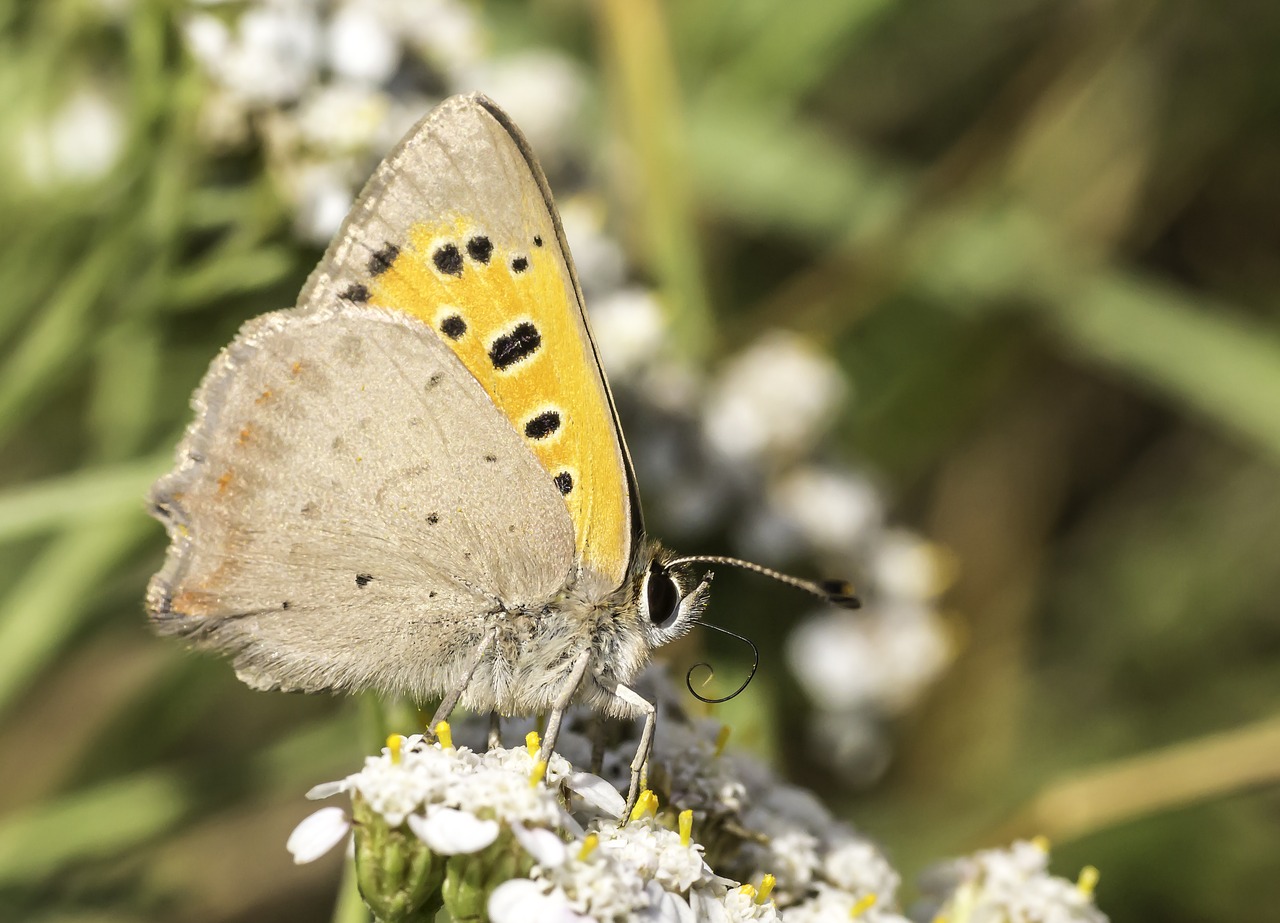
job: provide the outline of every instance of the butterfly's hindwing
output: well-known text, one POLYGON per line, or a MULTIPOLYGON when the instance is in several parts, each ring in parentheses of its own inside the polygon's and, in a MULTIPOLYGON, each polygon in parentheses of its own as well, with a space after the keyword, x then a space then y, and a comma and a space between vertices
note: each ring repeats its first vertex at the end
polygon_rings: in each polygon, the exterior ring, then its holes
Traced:
POLYGON ((470 653, 492 627, 486 619, 501 607, 539 609, 561 591, 574 566, 573 529, 559 492, 489 397, 437 335, 415 318, 374 308, 337 305, 328 310, 281 312, 252 321, 215 362, 196 397, 197 419, 179 449, 180 466, 153 489, 152 500, 174 539, 165 567, 149 587, 148 606, 159 628, 237 652, 237 669, 253 685, 303 689, 380 687, 429 696, 458 683, 470 653))

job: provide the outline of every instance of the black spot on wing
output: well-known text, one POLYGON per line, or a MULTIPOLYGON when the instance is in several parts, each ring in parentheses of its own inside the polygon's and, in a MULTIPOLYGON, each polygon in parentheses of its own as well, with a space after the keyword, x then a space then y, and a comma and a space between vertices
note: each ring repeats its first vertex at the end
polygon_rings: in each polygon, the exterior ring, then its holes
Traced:
POLYGON ((503 370, 535 353, 540 347, 542 341, 540 333, 531 322, 525 321, 516 325, 510 332, 499 337, 493 341, 489 351, 489 358, 496 369, 503 370))
POLYGON ((434 525, 438 523, 440 518, 438 513, 432 512, 427 516, 427 520, 428 524, 434 525))
POLYGON ((541 440, 553 434, 560 428, 561 422, 560 414, 554 410, 548 410, 528 420, 524 427, 524 433, 529 439, 541 440))
POLYGON ((567 471, 562 471, 554 476, 554 483, 563 495, 567 495, 572 491, 574 484, 572 475, 567 471))
POLYGON ((511 263, 512 271, 518 274, 527 270, 529 263, 526 257, 521 256, 513 259, 511 263))
POLYGON ((464 319, 459 315, 455 314, 447 317, 442 320, 440 326, 440 330, 444 335, 453 340, 457 340, 465 334, 467 329, 467 325, 464 319))
POLYGON ((485 264, 489 263, 493 250, 493 246, 489 238, 485 236, 477 236, 469 239, 466 246, 468 255, 474 260, 480 263, 485 264))
POLYGON ((541 236, 536 235, 533 239, 534 245, 537 247, 543 247, 543 241, 541 236))
POLYGON ((368 265, 368 269, 371 274, 376 276, 386 272, 391 268, 400 252, 398 246, 389 242, 384 247, 371 255, 368 265))
POLYGON ((432 257, 436 269, 443 274, 461 276, 463 269, 463 257, 457 246, 451 242, 438 247, 432 257))
POLYGON ((370 574, 357 574, 355 578, 356 585, 361 588, 366 587, 375 578, 370 574))
POLYGON ((370 297, 370 293, 367 287, 362 284, 357 283, 350 286, 342 293, 341 297, 346 300, 355 303, 364 303, 368 301, 370 297))

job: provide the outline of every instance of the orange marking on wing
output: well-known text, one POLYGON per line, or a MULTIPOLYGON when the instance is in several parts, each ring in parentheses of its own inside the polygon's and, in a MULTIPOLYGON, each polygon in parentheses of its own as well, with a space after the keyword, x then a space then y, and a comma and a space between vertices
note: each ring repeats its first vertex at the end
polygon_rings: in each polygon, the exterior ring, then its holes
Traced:
POLYGON ((214 614, 217 610, 217 599, 215 595, 207 592, 191 590, 187 590, 179 593, 172 598, 170 608, 172 612, 181 615, 195 617, 204 617, 214 614))
POLYGON ((272 394, 271 389, 265 389, 255 400, 255 404, 260 405, 264 404, 271 398, 272 394))
POLYGON ((625 511, 628 493, 611 416, 589 345, 579 334, 577 300, 560 268, 558 253, 553 247, 535 247, 531 238, 522 250, 511 251, 496 245, 487 264, 465 257, 461 275, 438 272, 431 258, 439 246, 452 243, 465 253, 468 239, 485 232, 460 219, 438 225, 413 227, 393 264, 370 281, 370 305, 415 315, 441 336, 516 428, 550 477, 571 469, 576 484, 564 498, 573 521, 579 556, 605 574, 624 575, 629 537, 625 511), (541 340, 537 350, 499 370, 488 354, 493 343, 523 321, 534 324, 541 340), (561 420, 555 438, 539 440, 525 437, 523 423, 552 404, 560 410, 561 420), (441 321, 455 313, 465 321, 466 331, 456 338, 441 332, 441 321), (522 272, 514 273, 510 262, 518 257, 527 261, 522 272))
POLYGON ((251 433, 251 427, 247 426, 242 427, 238 434, 238 444, 242 446, 246 445, 248 443, 251 433))
POLYGON ((291 373, 294 378, 298 377, 302 369, 302 363, 300 360, 294 362, 291 368, 291 373))
POLYGON ((233 478, 232 470, 227 470, 216 480, 218 496, 224 494, 227 490, 233 478))

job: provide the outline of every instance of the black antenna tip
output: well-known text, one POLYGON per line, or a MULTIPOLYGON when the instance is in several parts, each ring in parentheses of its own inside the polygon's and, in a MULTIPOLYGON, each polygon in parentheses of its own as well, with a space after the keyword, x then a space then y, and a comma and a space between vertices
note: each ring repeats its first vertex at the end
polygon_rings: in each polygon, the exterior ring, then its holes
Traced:
POLYGON ((861 608, 861 602, 854 593, 854 589, 850 581, 838 580, 822 580, 819 585, 831 603, 844 608, 853 610, 861 608))

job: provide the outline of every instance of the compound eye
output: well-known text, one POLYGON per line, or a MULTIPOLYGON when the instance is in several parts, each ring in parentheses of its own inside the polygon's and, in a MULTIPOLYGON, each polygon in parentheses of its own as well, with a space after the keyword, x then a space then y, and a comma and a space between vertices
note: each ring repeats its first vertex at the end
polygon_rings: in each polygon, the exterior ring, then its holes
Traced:
POLYGON ((678 613, 681 597, 677 584, 664 570, 654 569, 649 574, 646 590, 648 614, 654 625, 660 628, 669 626, 678 613))

